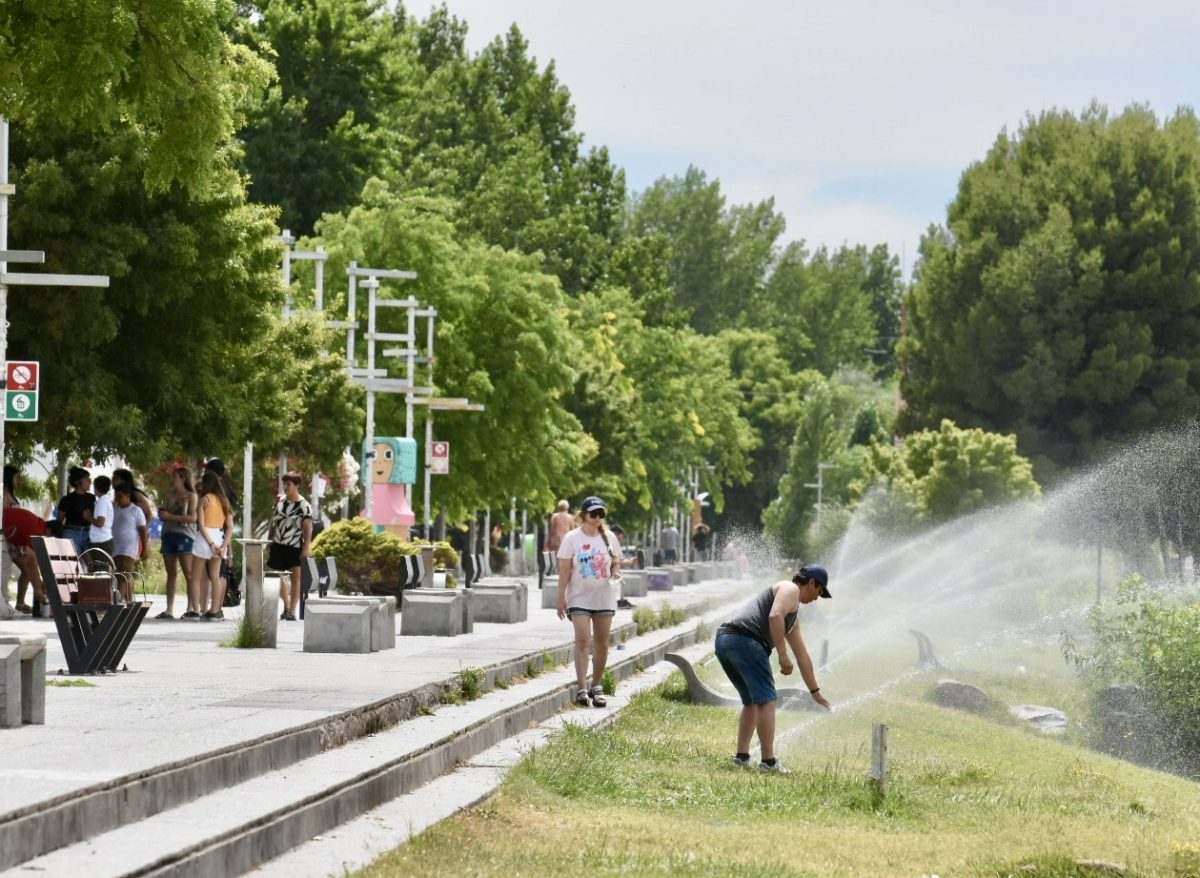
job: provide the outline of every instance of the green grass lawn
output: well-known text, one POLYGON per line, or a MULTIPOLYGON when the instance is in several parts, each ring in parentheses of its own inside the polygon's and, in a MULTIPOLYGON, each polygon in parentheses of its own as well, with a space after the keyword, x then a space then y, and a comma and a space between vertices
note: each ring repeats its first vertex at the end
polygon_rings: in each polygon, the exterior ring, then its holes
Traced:
MULTIPOLYGON (((982 717, 937 707, 927 699, 937 674, 919 676, 829 715, 780 713, 781 756, 795 773, 771 777, 731 766, 736 710, 692 706, 677 673, 663 688, 638 696, 612 730, 568 730, 516 767, 492 801, 433 828, 360 873, 370 877, 424 875, 469 876, 623 875, 728 876, 1076 876, 1106 874, 1075 865, 1081 858, 1122 865, 1127 876, 1200 876, 1200 787, 1186 780, 1119 762, 1080 747, 1071 739, 1049 738, 999 711, 982 717), (866 786, 872 720, 889 724, 891 773, 888 797, 876 804, 866 786)), ((1009 676, 993 661, 992 670, 953 676, 982 685, 1005 702, 1062 703, 1073 694, 1067 675, 1051 662, 1009 676)), ((829 695, 836 701, 836 675, 830 675, 829 695)))

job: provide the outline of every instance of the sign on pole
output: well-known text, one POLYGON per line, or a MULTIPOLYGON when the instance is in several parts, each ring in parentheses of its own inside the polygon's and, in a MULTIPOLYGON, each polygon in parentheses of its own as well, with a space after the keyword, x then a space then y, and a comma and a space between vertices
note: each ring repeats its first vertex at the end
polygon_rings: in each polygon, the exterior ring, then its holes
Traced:
POLYGON ((434 474, 449 474, 449 443, 442 441, 436 441, 431 444, 431 472, 434 474))
POLYGON ((39 362, 35 361, 8 361, 6 365, 5 410, 4 419, 12 421, 38 421, 39 362))

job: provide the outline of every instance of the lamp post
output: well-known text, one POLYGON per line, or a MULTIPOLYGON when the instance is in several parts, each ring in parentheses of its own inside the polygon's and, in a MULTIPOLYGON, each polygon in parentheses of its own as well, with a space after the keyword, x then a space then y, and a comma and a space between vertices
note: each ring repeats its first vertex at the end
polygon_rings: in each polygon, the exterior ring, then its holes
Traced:
POLYGON ((823 475, 826 470, 838 468, 836 464, 818 463, 818 472, 817 481, 813 483, 805 483, 804 487, 817 489, 817 500, 815 505, 818 521, 823 508, 823 475))

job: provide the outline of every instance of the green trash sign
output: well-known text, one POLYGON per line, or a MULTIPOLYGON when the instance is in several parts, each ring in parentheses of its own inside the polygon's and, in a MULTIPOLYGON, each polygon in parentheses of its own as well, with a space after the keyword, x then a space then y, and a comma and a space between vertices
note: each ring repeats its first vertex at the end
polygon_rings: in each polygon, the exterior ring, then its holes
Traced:
POLYGON ((6 361, 5 412, 4 417, 5 421, 36 421, 38 417, 38 391, 40 374, 39 363, 35 361, 6 361))

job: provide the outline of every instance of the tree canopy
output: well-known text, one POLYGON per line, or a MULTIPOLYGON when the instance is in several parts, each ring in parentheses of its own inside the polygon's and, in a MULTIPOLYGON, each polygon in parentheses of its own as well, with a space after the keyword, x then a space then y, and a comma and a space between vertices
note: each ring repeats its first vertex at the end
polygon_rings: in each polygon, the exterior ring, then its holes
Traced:
POLYGON ((176 181, 191 187, 212 185, 211 173, 220 176, 222 148, 238 128, 246 99, 269 80, 271 66, 250 50, 235 45, 229 36, 237 10, 232 0, 83 0, 79 2, 49 2, 45 0, 12 0, 0 6, 0 115, 20 125, 38 125, 99 134, 137 131, 145 154, 142 172, 146 185, 159 190, 176 181))
POLYGON ((1150 110, 1134 106, 1114 118, 1095 105, 1079 116, 1056 110, 1028 120, 1015 135, 1001 134, 986 157, 964 172, 945 227, 931 229, 922 241, 918 280, 906 299, 908 331, 900 346, 901 388, 906 404, 901 430, 937 425, 942 418, 1019 436, 1021 447, 1049 471, 1091 460, 1109 442, 1194 413, 1200 398, 1200 126, 1189 110, 1160 123, 1150 110))

